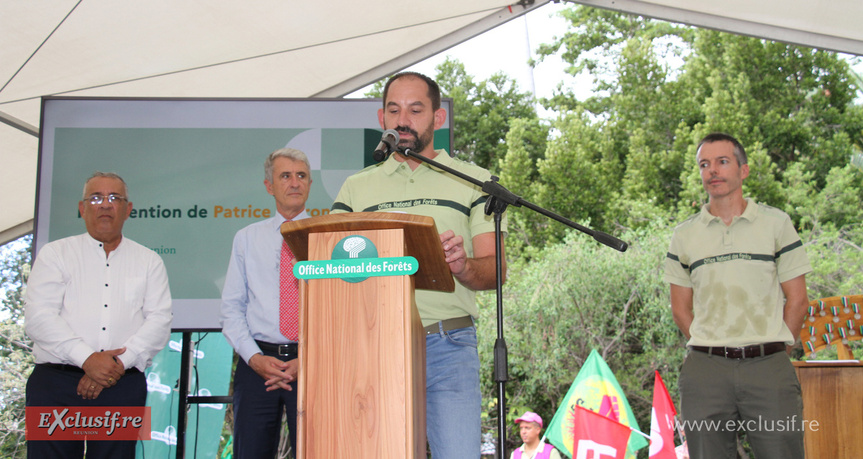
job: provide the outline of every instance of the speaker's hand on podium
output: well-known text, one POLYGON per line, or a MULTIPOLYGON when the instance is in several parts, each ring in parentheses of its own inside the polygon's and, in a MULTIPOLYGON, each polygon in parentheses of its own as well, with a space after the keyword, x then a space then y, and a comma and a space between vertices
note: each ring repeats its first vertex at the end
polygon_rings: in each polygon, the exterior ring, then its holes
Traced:
POLYGON ((445 260, 449 265, 451 272, 457 276, 463 272, 467 266, 467 255, 464 249, 463 237, 455 234, 452 230, 448 230, 440 235, 442 246, 445 256, 445 260))
MULTIPOLYGON (((446 261, 455 279, 468 288, 474 290, 488 290, 496 287, 496 266, 495 233, 484 233, 474 236, 471 240, 473 248, 473 257, 469 259, 464 246, 464 238, 450 230, 440 234, 441 241, 446 261)), ((502 266, 502 279, 506 278, 506 265, 504 256, 502 266)), ((501 247, 501 254, 503 257, 503 247, 501 247)))
POLYGON ((288 384, 296 380, 298 369, 298 358, 285 362, 277 358, 260 354, 254 354, 249 361, 249 366, 260 376, 265 380, 266 390, 271 391, 280 389, 289 390, 294 389, 288 384))

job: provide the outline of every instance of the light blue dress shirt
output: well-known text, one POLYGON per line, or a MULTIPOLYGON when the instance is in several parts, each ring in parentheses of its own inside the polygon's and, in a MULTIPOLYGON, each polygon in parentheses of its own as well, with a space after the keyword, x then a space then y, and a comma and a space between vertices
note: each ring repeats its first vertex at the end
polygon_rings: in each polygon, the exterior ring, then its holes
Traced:
MULTIPOLYGON (((261 351, 255 340, 278 344, 283 344, 291 342, 279 332, 279 285, 281 246, 283 238, 280 232, 280 225, 286 221, 280 214, 275 217, 254 223, 238 231, 234 238, 230 260, 223 290, 220 321, 223 335, 236 351, 247 363, 252 356, 261 351)), ((293 219, 309 218, 308 212, 304 211, 293 219)))

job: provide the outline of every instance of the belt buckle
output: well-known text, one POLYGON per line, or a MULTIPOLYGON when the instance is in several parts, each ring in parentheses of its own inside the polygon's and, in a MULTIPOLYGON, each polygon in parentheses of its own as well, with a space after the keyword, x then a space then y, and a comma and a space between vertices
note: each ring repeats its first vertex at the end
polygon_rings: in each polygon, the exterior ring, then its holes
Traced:
POLYGON ((724 357, 728 359, 732 359, 739 360, 745 359, 746 357, 745 347, 741 348, 734 348, 724 347, 724 357), (736 357, 731 351, 738 351, 739 349, 740 355, 736 357))
POLYGON ((290 351, 291 344, 280 344, 277 351, 278 355, 282 356, 286 356, 291 355, 294 353, 290 351))

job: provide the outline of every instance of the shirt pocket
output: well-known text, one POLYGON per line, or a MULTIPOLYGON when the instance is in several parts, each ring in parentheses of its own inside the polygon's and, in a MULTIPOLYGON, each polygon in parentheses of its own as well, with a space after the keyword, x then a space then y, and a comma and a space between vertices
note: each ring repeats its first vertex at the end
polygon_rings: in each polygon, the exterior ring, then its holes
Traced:
POLYGON ((146 279, 143 277, 138 277, 132 276, 122 279, 124 286, 124 292, 123 299, 126 306, 130 307, 134 310, 140 309, 143 305, 144 301, 144 295, 146 284, 146 279))

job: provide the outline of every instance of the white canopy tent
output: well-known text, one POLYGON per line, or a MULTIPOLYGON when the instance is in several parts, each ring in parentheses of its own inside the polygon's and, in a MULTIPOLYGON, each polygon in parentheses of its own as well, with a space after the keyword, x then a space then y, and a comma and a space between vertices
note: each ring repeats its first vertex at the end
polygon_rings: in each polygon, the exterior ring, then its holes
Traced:
MULTIPOLYGON (((274 0, 235 2, 223 0, 150 1, 76 0, 0 1, 0 122, 0 245, 33 230, 37 166, 40 98, 49 95, 121 97, 340 97, 550 2, 547 0, 526 0, 510 5, 511 0, 434 1, 392 0, 305 2, 274 0)), ((863 9, 859 0, 727 0, 721 3, 705 0, 581 0, 577 3, 848 53, 863 54, 863 30, 855 25, 863 9)))
POLYGON ((863 17, 863 3, 858 0, 726 0, 721 1, 699 0, 575 0, 581 4, 618 11, 632 13, 659 19, 696 26, 827 50, 859 55, 863 54, 863 28, 858 24, 863 17))
POLYGON ((340 97, 542 5, 548 0, 509 7, 510 0, 436 1, 352 1, 306 2, 275 0, 240 2, 220 0, 190 1, 37 0, 31 2, 3 1, 0 6, 0 119, 7 124, 0 126, 0 244, 32 231, 36 188, 40 97, 48 95, 131 97, 238 97, 243 98, 340 97))

